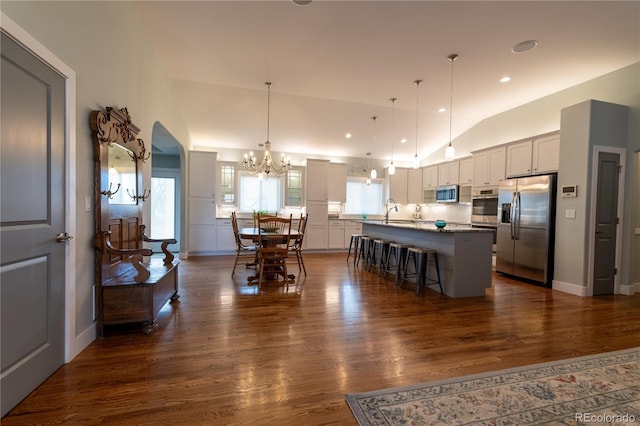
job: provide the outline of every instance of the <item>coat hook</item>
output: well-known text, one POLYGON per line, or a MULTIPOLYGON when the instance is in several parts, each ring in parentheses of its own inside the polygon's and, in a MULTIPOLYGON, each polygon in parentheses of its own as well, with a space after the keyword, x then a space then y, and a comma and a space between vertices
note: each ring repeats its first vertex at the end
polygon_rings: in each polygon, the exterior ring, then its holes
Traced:
POLYGON ((127 193, 132 200, 135 201, 139 198, 136 193, 132 191, 128 188, 126 189, 127 193))
POLYGON ((116 190, 112 192, 111 190, 112 188, 113 183, 112 181, 109 185, 109 190, 105 191, 101 191, 102 196, 103 195, 106 195, 109 199, 113 199, 113 196, 119 191, 120 187, 120 183, 117 184, 116 190))
POLYGON ((150 197, 150 190, 146 189, 143 191, 143 195, 141 195, 137 196, 137 198, 144 202, 146 200, 150 197))
POLYGON ((139 147, 140 147, 140 152, 137 157, 140 161, 145 162, 150 158, 151 154, 151 152, 146 152, 146 148, 142 139, 137 139, 139 147))

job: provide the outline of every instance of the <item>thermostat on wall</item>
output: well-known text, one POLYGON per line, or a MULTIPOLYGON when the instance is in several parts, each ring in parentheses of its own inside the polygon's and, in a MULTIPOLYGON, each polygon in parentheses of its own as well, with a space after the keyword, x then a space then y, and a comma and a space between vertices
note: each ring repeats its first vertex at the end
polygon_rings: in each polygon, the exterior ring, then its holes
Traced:
POLYGON ((577 196, 577 185, 566 185, 561 187, 561 197, 564 198, 576 198, 577 196))

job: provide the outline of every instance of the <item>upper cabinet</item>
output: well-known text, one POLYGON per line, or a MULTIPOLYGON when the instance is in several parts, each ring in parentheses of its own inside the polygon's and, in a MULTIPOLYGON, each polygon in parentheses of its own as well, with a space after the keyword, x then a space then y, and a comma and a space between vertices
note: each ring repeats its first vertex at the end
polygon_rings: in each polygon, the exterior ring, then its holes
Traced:
POLYGON ((329 163, 328 188, 328 201, 335 202, 345 203, 346 201, 347 168, 347 164, 335 163, 329 163))
POLYGON ((422 172, 423 180, 423 189, 435 189, 438 184, 438 166, 432 166, 423 168, 423 174, 422 172))
POLYGON ((463 186, 471 186, 473 183, 474 172, 473 161, 473 157, 463 159, 459 160, 459 184, 463 186))
POLYGON ((286 173, 284 206, 304 206, 304 168, 297 166, 292 166, 292 168, 286 173))
POLYGON ((457 185, 459 182, 459 161, 452 161, 444 163, 438 165, 438 185, 457 185))
POLYGON ((477 153, 473 155, 473 173, 474 171, 473 187, 494 186, 498 185, 500 181, 505 179, 505 171, 506 149, 505 147, 498 148, 477 153))
POLYGON ((219 188, 218 186, 219 202, 220 205, 236 205, 237 172, 236 171, 237 163, 233 162, 218 162, 218 176, 219 188))
POLYGON ((217 153, 211 152, 189 151, 189 197, 204 198, 215 198, 216 188, 216 165, 217 153))
POLYGON ((312 201, 328 201, 328 192, 329 160, 324 160, 308 159, 306 168, 307 196, 307 200, 312 201))
POLYGON ((398 204, 408 204, 408 169, 402 168, 396 168, 395 174, 390 176, 387 172, 388 193, 388 197, 394 200, 398 204))
POLYGON ((555 134, 556 135, 514 143, 507 146, 506 173, 507 177, 525 176, 557 171, 559 164, 559 135, 555 134))
POLYGON ((409 204, 418 204, 423 202, 423 169, 419 168, 419 169, 408 169, 407 186, 407 200, 409 204))

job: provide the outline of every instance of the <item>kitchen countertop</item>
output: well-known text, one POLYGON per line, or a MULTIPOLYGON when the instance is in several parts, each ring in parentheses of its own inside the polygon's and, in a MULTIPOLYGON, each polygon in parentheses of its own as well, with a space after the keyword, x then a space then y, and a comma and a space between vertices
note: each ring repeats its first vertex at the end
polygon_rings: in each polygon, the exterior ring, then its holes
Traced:
POLYGON ((411 229, 428 232, 450 233, 477 232, 492 232, 492 230, 480 228, 473 228, 468 224, 447 223, 446 227, 442 229, 435 228, 435 223, 431 221, 395 221, 391 220, 387 222, 383 220, 359 220, 358 222, 363 224, 378 225, 382 226, 407 229, 411 229))

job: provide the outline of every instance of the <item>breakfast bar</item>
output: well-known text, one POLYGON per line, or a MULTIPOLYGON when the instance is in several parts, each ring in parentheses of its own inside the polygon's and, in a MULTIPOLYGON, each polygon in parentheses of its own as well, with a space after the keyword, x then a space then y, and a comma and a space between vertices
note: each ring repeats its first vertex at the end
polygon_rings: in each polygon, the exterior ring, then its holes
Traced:
MULTIPOLYGON (((362 232, 372 238, 379 238, 424 248, 437 249, 442 284, 446 295, 453 298, 468 297, 481 297, 485 295, 485 289, 490 288, 492 280, 492 245, 493 239, 491 231, 462 225, 447 225, 444 229, 439 229, 432 223, 369 221, 363 220, 362 225, 362 232)), ((439 291, 436 284, 428 286, 434 290, 439 291)))

